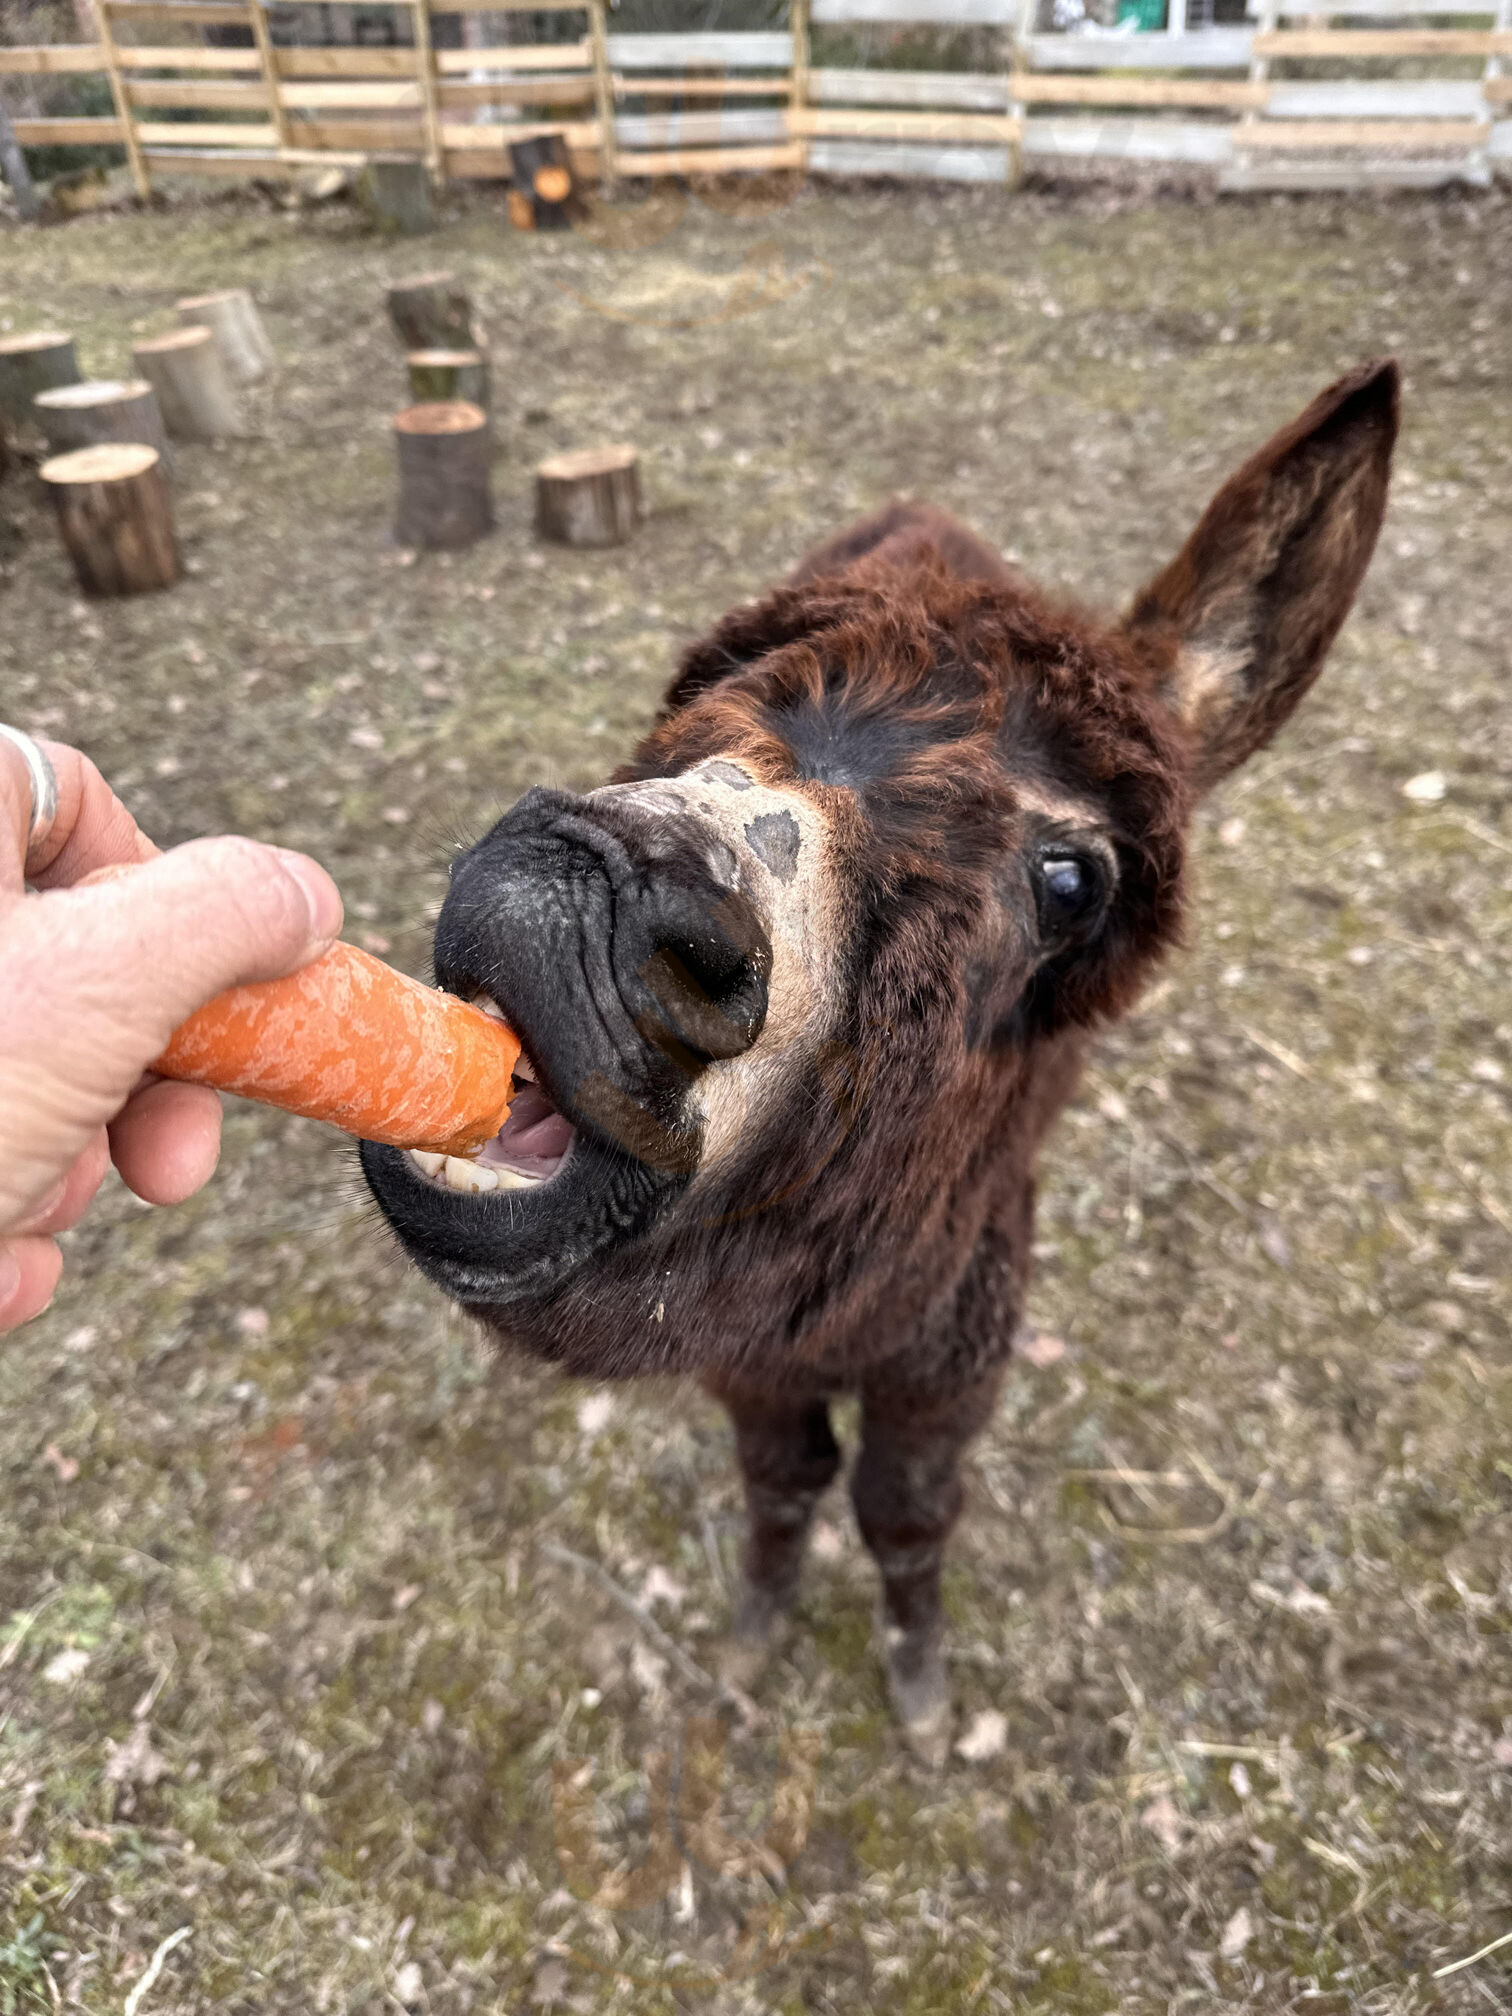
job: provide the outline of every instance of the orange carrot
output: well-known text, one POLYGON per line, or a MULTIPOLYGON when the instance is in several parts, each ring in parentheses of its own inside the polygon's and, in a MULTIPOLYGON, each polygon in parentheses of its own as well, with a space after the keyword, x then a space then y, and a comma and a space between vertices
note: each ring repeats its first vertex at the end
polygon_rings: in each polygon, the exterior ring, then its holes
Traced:
POLYGON ((459 1155, 471 1155, 502 1128, 512 1093, 511 1076, 522 1046, 505 1024, 452 995, 421 984, 348 944, 337 942, 311 964, 280 980, 243 986, 220 995, 182 1024, 152 1068, 163 1076, 206 1084, 337 1126, 362 1139, 459 1155))

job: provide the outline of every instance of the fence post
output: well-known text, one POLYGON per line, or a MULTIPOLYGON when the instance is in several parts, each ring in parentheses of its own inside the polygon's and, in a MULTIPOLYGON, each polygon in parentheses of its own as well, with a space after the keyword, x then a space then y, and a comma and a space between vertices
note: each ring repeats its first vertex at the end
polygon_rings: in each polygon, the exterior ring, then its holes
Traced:
POLYGON ((809 168, 810 144, 801 118, 794 121, 792 115, 802 114, 808 103, 810 63, 809 0, 790 0, 790 22, 792 49, 789 101, 790 122, 788 139, 794 139, 794 123, 802 149, 802 169, 806 174, 809 168))
POLYGON ((1015 21, 1010 31, 1010 62, 1006 79, 1007 93, 1005 111, 1018 125, 1017 136, 1011 141, 1010 186, 1016 189, 1023 180, 1025 128, 1028 116, 1028 103, 1016 90, 1017 80, 1030 70, 1032 39, 1036 24, 1037 0, 1022 0, 1015 21))
POLYGON ((275 129, 280 150, 287 149, 291 144, 289 123, 283 103, 275 53, 272 46, 263 0, 246 0, 252 35, 258 54, 267 93, 270 117, 275 129))
MULTIPOLYGON (((1259 123, 1257 114, 1265 108, 1252 106, 1245 110, 1233 128, 1236 157, 1229 172, 1242 186, 1250 157, 1246 153, 1241 161, 1238 151, 1245 148, 1245 136, 1259 123)), ((1279 10, 1279 0, 1263 0, 1255 28, 1256 44, 1263 37, 1275 32, 1279 10)), ((1252 85, 1269 87, 1269 57, 1263 54, 1256 54, 1252 48, 1248 77, 1252 85)))
POLYGON ((600 138, 600 177, 602 185, 607 188, 612 185, 617 175, 617 157, 615 127, 616 105, 613 77, 608 58, 605 0, 589 0, 590 31, 600 138))
MULTIPOLYGON (((1503 76, 1506 67, 1497 55, 1493 54, 1486 59, 1483 82, 1483 95, 1485 99, 1486 136, 1484 144, 1471 156, 1474 163, 1485 170, 1489 178, 1494 177, 1495 171, 1491 160, 1490 145, 1495 133, 1498 113, 1505 108, 1485 93, 1484 86, 1503 76)), ((1512 28, 1512 0, 1497 0, 1494 22, 1496 32, 1504 32, 1512 28)))
POLYGON ((439 188, 445 185, 446 175, 440 127, 435 57, 430 30, 430 0, 412 0, 415 25, 415 43, 423 102, 425 138, 425 157, 432 180, 439 188))
POLYGON ((117 47, 109 19, 110 0, 93 0, 96 22, 119 121, 122 128, 124 145, 138 196, 147 201, 152 194, 150 178, 141 147, 136 134, 132 110, 122 76, 117 47))

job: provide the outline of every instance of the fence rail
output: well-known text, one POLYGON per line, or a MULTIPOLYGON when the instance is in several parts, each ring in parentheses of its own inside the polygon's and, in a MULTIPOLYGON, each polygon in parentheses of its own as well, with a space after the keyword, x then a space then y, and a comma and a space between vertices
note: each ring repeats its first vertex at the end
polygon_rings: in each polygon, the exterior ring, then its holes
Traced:
POLYGON ((1425 185, 1512 172, 1512 0, 1251 0, 1252 22, 1201 28, 1188 18, 1188 0, 1168 0, 1164 29, 1040 31, 1038 0, 790 0, 788 28, 755 33, 610 34, 603 0, 387 0, 407 38, 394 47, 284 45, 273 40, 269 0, 93 0, 96 41, 0 49, 0 81, 21 147, 120 146, 143 194, 158 173, 267 174, 397 152, 426 160, 436 178, 508 178, 510 142, 552 132, 563 136, 584 174, 653 175, 795 168, 836 175, 925 176, 973 182, 1012 182, 1024 162, 1167 162, 1214 170, 1228 188, 1425 185), (813 65, 813 30, 892 36, 918 25, 970 29, 997 64, 970 72, 813 65), (67 111, 68 82, 91 74, 107 81, 114 113, 67 111), (564 40, 546 43, 501 40, 524 13, 559 19, 564 40))

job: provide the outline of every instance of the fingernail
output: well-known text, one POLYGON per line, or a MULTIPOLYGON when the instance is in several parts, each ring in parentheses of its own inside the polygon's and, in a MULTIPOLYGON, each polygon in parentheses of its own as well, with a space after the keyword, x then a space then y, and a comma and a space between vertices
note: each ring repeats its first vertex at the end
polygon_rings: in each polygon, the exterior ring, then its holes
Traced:
POLYGON ((9 1249, 0 1247, 0 1320, 4 1317, 6 1309, 17 1293, 21 1285, 22 1273, 19 1261, 9 1249))
POLYGON ((287 871, 299 885, 305 897, 309 911, 312 936, 321 940, 334 938, 340 930, 343 918, 343 907, 339 893, 327 873, 308 857, 292 851, 280 849, 280 854, 287 871))

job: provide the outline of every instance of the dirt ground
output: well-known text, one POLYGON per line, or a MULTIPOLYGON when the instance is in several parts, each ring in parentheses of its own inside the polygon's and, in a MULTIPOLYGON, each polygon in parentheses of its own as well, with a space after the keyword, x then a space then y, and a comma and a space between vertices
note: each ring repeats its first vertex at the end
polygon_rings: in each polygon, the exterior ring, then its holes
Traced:
POLYGON ((899 1750, 871 1646, 873 1581, 840 1493, 820 1529, 797 1634, 724 1756, 723 1832, 696 1823, 712 1702, 698 1679, 726 1617, 741 1520, 727 1428, 696 1392, 576 1388, 491 1353, 385 1245, 341 1139, 239 1107, 216 1182, 184 1209, 151 1213, 114 1187, 79 1234, 54 1311, 0 1347, 0 2011, 414 2011, 1037 2012, 1512 2010, 1512 1945, 1436 1977, 1512 1930, 1512 1362, 1504 1291, 1512 1249, 1512 714, 1512 199, 1501 197, 1225 202, 832 187, 761 207, 658 204, 563 239, 519 237, 480 199, 419 247, 368 238, 351 216, 224 204, 0 236, 0 327, 70 326, 91 373, 116 374, 181 293, 251 284, 283 362, 247 441, 182 452, 178 507, 192 574, 174 593, 120 605, 80 601, 29 478, 0 490, 0 715, 83 743, 163 842, 233 828, 313 850, 337 873, 358 940, 421 973, 448 854, 534 781, 596 781, 647 720, 679 645, 840 521, 899 488, 939 498, 1052 583, 1120 599, 1171 552, 1224 470, 1345 366, 1391 349, 1407 366, 1406 424, 1387 531, 1354 617, 1298 721, 1203 810, 1194 942, 1102 1052, 1048 1164, 1033 1312, 1043 1334, 977 1452, 947 1586, 963 1751, 934 1779, 899 1750), (489 326, 499 402, 498 533, 462 557, 412 560, 388 543, 400 361, 381 315, 384 281, 443 262, 467 277, 489 326), (543 453, 608 438, 642 446, 651 514, 633 546, 597 556, 541 547, 530 532, 528 468, 543 453), (596 1888, 582 1833, 594 1798, 603 1868, 653 1852, 640 1888, 596 1888), (685 1826, 671 1840, 651 1752, 681 1756, 685 1826), (661 1629, 648 1631, 573 1555, 588 1561, 661 1629))

